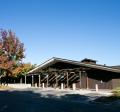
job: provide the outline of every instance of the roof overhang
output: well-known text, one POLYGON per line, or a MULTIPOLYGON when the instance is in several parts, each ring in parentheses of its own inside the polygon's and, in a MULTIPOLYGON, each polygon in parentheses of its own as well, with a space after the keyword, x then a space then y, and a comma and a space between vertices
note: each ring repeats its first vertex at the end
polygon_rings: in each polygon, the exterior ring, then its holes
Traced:
POLYGON ((62 63, 69 64, 79 67, 77 68, 82 67, 83 67, 95 69, 102 70, 110 72, 120 73, 120 69, 118 69, 107 66, 95 64, 90 64, 84 63, 77 61, 76 61, 65 59, 53 57, 53 58, 50 59, 46 61, 32 70, 27 73, 30 74, 36 73, 50 66, 51 66, 56 63, 60 63, 61 62, 62 63))

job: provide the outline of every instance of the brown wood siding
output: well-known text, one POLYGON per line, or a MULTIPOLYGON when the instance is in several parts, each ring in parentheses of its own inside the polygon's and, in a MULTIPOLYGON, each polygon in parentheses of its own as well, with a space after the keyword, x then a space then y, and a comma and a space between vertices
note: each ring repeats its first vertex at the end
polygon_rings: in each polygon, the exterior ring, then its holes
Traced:
POLYGON ((120 87, 120 79, 112 79, 112 88, 115 88, 120 87))
POLYGON ((86 89, 87 87, 87 77, 86 76, 82 76, 81 79, 81 88, 86 89))
POLYGON ((95 85, 98 84, 98 88, 101 89, 112 89, 112 84, 111 80, 107 82, 104 82, 100 80, 97 80, 89 78, 89 88, 91 89, 95 89, 95 85))
POLYGON ((88 83, 88 88, 93 89, 95 89, 95 85, 97 81, 98 80, 96 80, 89 78, 88 83))
MULTIPOLYGON (((88 78, 88 88, 91 89, 95 89, 95 85, 98 84, 98 88, 101 89, 112 89, 112 80, 111 80, 107 82, 103 82, 99 80, 91 79, 93 78, 88 78)), ((87 87, 87 77, 83 76, 82 75, 81 87, 82 89, 86 89, 87 87)), ((79 88, 80 88, 80 83, 78 83, 80 82, 76 83, 76 87, 79 88)), ((119 81, 120 81, 120 80, 119 79, 119 81)))
POLYGON ((87 87, 87 80, 86 76, 81 76, 81 86, 80 88, 80 84, 79 80, 76 84, 76 88, 78 89, 82 88, 80 89, 86 89, 87 87))

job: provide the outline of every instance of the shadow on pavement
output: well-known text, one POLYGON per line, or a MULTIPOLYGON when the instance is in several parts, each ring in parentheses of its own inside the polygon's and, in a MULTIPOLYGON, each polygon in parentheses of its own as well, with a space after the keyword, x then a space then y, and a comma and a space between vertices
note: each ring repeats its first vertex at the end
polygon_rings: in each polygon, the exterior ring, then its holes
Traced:
POLYGON ((0 112, 93 112, 91 111, 96 112, 116 112, 120 111, 120 106, 114 105, 111 106, 99 103, 89 102, 90 98, 87 96, 76 94, 67 94, 63 96, 59 97, 49 94, 47 96, 40 93, 33 93, 35 92, 28 90, 30 91, 17 91, 13 90, 9 91, 5 90, 7 91, 0 91, 0 112))

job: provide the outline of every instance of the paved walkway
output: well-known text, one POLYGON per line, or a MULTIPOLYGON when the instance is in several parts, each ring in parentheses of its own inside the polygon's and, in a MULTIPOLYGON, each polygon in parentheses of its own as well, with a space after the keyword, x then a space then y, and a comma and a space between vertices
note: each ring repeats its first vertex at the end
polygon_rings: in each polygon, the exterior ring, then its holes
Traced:
POLYGON ((84 95, 80 95, 79 93, 68 90, 63 91, 51 89, 35 89, 30 88, 32 89, 15 90, 17 89, 12 90, 0 91, 0 112, 119 112, 120 110, 120 105, 116 105, 112 103, 108 105, 109 104, 103 103, 101 103, 91 102, 95 99, 101 96, 100 94, 96 93, 87 93, 84 95))

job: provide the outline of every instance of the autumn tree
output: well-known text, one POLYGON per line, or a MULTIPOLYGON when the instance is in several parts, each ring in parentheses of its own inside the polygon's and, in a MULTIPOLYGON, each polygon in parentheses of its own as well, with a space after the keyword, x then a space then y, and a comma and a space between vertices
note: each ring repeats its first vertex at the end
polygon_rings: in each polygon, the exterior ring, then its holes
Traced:
POLYGON ((29 71, 34 68, 35 68, 35 65, 33 65, 30 63, 24 63, 20 65, 13 70, 12 73, 14 77, 19 77, 23 76, 29 71))
POLYGON ((9 71, 9 73, 12 73, 12 70, 16 69, 16 66, 17 68, 20 64, 21 66, 22 60, 24 57, 24 44, 20 42, 20 40, 16 37, 15 33, 13 33, 10 29, 9 31, 3 30, 1 30, 0 33, 0 68, 1 68, 5 70, 9 71))
POLYGON ((9 59, 10 60, 17 62, 21 61, 24 57, 24 44, 20 42, 20 40, 16 37, 15 33, 14 33, 11 31, 5 31, 1 30, 1 34, 0 45, 2 49, 1 49, 4 55, 5 54, 9 59))

